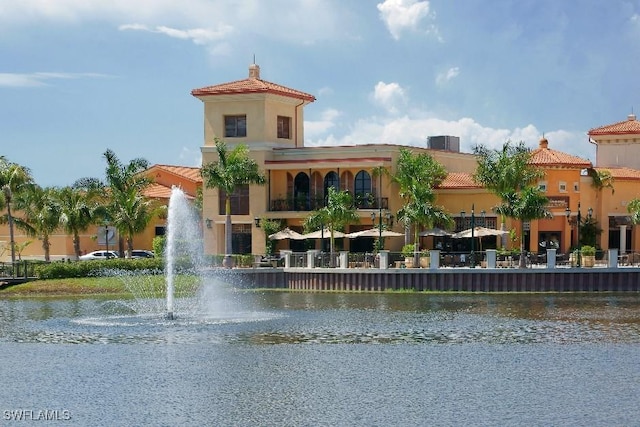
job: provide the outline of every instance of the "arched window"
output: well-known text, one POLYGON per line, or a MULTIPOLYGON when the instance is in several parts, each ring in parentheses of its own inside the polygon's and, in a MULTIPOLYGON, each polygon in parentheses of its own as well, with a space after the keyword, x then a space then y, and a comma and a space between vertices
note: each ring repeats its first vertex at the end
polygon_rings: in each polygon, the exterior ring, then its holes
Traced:
POLYGON ((309 176, 305 173, 301 172, 296 175, 294 182, 294 210, 309 210, 309 193, 310 181, 309 176))
POLYGON ((372 206, 374 201, 372 191, 372 184, 371 175, 367 171, 361 170, 356 174, 354 184, 354 195, 356 202, 356 206, 360 208, 366 208, 372 206))
POLYGON ((329 188, 332 187, 336 190, 339 191, 339 178, 337 173, 333 171, 327 174, 324 179, 324 193, 326 198, 326 196, 329 188))

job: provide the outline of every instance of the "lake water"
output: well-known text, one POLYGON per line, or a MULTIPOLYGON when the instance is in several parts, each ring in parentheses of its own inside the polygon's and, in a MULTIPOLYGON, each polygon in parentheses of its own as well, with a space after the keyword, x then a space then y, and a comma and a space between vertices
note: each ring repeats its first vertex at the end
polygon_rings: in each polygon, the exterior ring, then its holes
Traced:
POLYGON ((65 299, 13 299, 0 301, 0 425, 54 423, 58 425, 107 426, 634 426, 640 426, 640 295, 573 295, 337 294, 273 292, 236 294, 232 313, 183 316, 172 322, 154 313, 134 314, 129 301, 81 298, 65 299))

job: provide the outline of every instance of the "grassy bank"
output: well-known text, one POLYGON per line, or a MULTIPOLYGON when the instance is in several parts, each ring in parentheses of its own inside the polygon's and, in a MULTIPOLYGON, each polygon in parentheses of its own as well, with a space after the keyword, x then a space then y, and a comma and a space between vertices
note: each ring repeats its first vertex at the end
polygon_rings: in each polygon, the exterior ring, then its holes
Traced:
MULTIPOLYGON (((132 294, 127 288, 124 281, 118 277, 92 277, 88 278, 74 278, 58 279, 38 280, 16 285, 0 290, 0 298, 19 297, 72 296, 111 295, 121 297, 128 297, 132 294)), ((194 288, 198 279, 192 276, 178 276, 175 280, 176 294, 187 293, 194 288)), ((163 289, 165 278, 161 275, 154 276, 143 276, 144 284, 155 289, 163 289)))
POLYGON ((61 296, 84 295, 120 295, 124 296, 131 295, 121 279, 114 277, 93 277, 91 278, 74 278, 60 279, 38 280, 8 287, 0 291, 0 298, 18 296, 61 296))

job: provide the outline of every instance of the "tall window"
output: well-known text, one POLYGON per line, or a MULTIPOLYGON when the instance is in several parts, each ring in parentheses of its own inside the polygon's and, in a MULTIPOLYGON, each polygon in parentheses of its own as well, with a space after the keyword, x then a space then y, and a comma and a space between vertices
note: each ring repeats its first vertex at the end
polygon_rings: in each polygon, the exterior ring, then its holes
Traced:
MULTIPOLYGON (((230 198, 231 210, 231 215, 247 215, 249 212, 249 185, 241 185, 236 187, 236 191, 232 193, 230 198)), ((219 215, 226 215, 225 206, 225 202, 226 194, 223 190, 219 190, 219 215)))
POLYGON ((224 116, 225 124, 225 137, 247 137, 246 122, 246 115, 237 115, 235 116, 224 116))
POLYGON ((355 196, 364 196, 370 194, 372 189, 371 178, 369 173, 363 170, 361 170, 356 174, 355 179, 355 196))
POLYGON ((277 138, 291 139, 291 117, 279 116, 277 118, 277 138))

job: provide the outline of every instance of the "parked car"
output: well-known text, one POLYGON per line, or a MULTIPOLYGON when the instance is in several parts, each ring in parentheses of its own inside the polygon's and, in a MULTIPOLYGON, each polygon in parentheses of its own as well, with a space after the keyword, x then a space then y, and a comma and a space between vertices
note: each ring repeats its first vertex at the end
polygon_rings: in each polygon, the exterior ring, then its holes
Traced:
POLYGON ((133 250, 131 254, 131 258, 133 259, 142 258, 154 258, 155 256, 154 252, 147 250, 133 250))
POLYGON ((107 259, 118 258, 118 252, 114 251, 109 251, 102 250, 98 251, 93 251, 79 257, 80 260, 102 260, 107 259))

